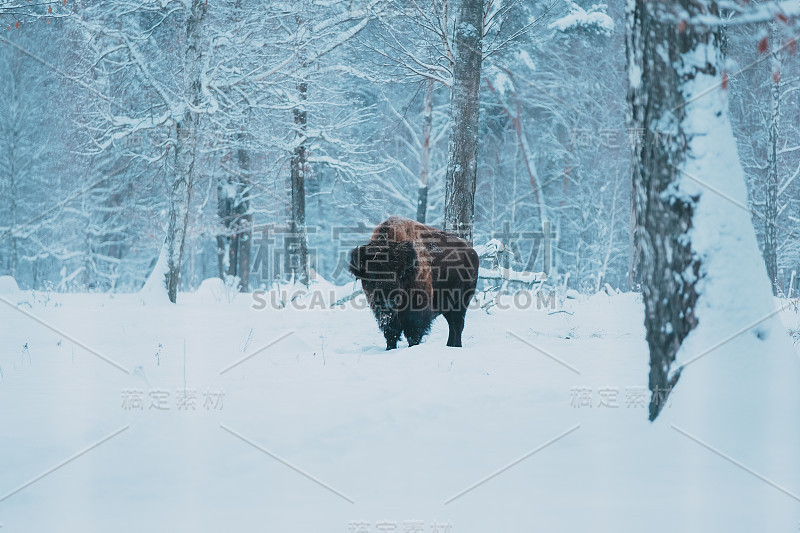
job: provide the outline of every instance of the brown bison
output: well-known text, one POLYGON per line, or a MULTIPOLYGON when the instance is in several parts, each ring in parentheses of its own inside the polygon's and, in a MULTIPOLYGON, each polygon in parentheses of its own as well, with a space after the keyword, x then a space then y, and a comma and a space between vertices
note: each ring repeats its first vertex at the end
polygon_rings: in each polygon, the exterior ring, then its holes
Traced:
POLYGON ((350 253, 349 270, 356 278, 360 279, 369 304, 386 339, 387 350, 396 348, 400 337, 403 333, 410 346, 418 345, 428 332, 434 319, 441 313, 450 325, 447 346, 461 347, 466 310, 476 288, 479 265, 478 255, 469 243, 451 234, 402 217, 390 217, 375 229, 368 244, 353 249, 350 253))

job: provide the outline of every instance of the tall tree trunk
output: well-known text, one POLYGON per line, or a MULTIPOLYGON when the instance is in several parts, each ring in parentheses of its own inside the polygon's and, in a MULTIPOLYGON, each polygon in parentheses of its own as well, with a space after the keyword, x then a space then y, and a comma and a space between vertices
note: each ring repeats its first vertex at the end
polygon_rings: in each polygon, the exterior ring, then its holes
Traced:
POLYGON ((476 187, 478 144, 479 99, 482 55, 483 18, 484 0, 462 0, 455 26, 455 51, 453 81, 450 105, 450 115, 451 131, 449 143, 446 180, 444 226, 448 230, 471 242, 473 235, 474 211, 474 199, 476 187))
MULTIPOLYGON (((778 213, 778 145, 780 110, 780 72, 777 70, 777 76, 773 81, 771 88, 771 110, 769 119, 767 177, 765 185, 764 236, 763 254, 768 275, 772 285, 773 294, 777 294, 777 232, 776 225, 778 213)), ((777 33, 773 22, 773 34, 774 42, 777 42, 777 33)), ((779 51, 773 52, 776 63, 779 51)), ((777 68, 775 64, 772 68, 777 68)))
POLYGON ((643 133, 642 144, 636 147, 633 162, 634 205, 645 311, 646 338, 650 355, 649 387, 652 392, 648 417, 653 421, 667 403, 667 397, 688 365, 723 344, 720 338, 733 334, 737 342, 719 350, 730 351, 733 363, 742 364, 741 354, 778 347, 782 328, 774 316, 776 312, 749 213, 734 206, 746 202, 746 189, 727 108, 727 85, 723 79, 720 26, 702 26, 694 21, 720 18, 716 0, 666 0, 650 2, 628 1, 627 41, 629 81, 630 125, 643 133), (677 359, 681 363, 676 370, 671 368, 677 359))
POLYGON ((167 254, 167 271, 165 277, 165 283, 169 300, 175 304, 180 281, 180 273, 186 236, 195 170, 197 143, 199 124, 199 111, 202 101, 201 75, 203 59, 203 46, 202 37, 203 23, 208 5, 205 0, 192 0, 186 23, 186 48, 184 62, 184 78, 186 82, 186 95, 189 104, 176 125, 175 159, 177 175, 173 181, 170 193, 168 227, 166 240, 167 254))
MULTIPOLYGON (((252 241, 252 214, 250 210, 250 191, 252 183, 250 153, 247 147, 249 124, 249 114, 243 121, 242 129, 236 136, 235 162, 237 167, 224 182, 218 184, 218 215, 224 231, 217 238, 218 271, 220 278, 225 279, 225 275, 239 277, 240 292, 248 292, 252 241)), ((236 0, 231 16, 233 21, 240 22, 246 17, 245 8, 241 0, 236 0)))
POLYGON ((680 372, 670 373, 670 368, 683 341, 698 323, 695 315, 701 260, 692 248, 691 231, 698 196, 681 194, 681 168, 686 158, 686 133, 683 128, 688 105, 681 87, 683 81, 674 65, 680 65, 688 70, 684 76, 713 75, 717 67, 713 56, 695 64, 683 57, 702 47, 718 51, 719 31, 685 24, 681 34, 673 14, 679 9, 689 17, 710 9, 715 15, 717 11, 714 1, 664 0, 657 2, 628 1, 627 55, 630 84, 628 98, 631 108, 631 127, 643 132, 642 142, 634 148, 633 169, 633 206, 636 227, 633 233, 639 240, 637 261, 640 271, 645 312, 646 337, 650 354, 649 387, 652 393, 649 409, 649 420, 654 420, 662 409, 665 397, 678 380, 680 372))
POLYGON ((426 219, 427 203, 429 184, 431 152, 431 138, 432 124, 433 102, 433 79, 428 79, 426 83, 426 94, 424 106, 421 163, 420 178, 419 182, 416 220, 421 223, 425 223, 426 219))
POLYGON ((292 153, 290 165, 291 193, 291 219, 290 224, 292 236, 290 264, 291 272, 294 279, 307 286, 309 282, 308 257, 308 250, 305 220, 305 173, 307 166, 307 154, 306 150, 307 134, 307 111, 305 105, 307 99, 308 83, 302 79, 298 85, 298 103, 293 111, 295 130, 295 141, 296 145, 292 153))
MULTIPOLYGON (((186 146, 187 142, 178 140, 176 144, 176 153, 175 160, 179 175, 173 182, 170 193, 168 223, 166 242, 167 256, 167 268, 165 276, 165 282, 168 298, 172 303, 176 303, 186 234, 188 226, 189 208, 191 200, 194 160, 194 149, 186 146)), ((179 124, 176 130, 179 140, 182 133, 181 128, 179 124)))

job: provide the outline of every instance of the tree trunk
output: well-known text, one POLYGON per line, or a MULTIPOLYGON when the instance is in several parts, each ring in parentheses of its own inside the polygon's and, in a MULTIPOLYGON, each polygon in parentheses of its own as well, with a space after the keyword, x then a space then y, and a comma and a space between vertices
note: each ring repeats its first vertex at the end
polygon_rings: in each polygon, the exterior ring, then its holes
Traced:
POLYGON ((250 153, 244 148, 240 147, 237 151, 237 160, 239 164, 240 178, 239 183, 240 187, 237 210, 238 220, 236 237, 237 253, 237 274, 240 279, 240 292, 247 292, 249 288, 250 265, 252 244, 252 214, 250 210, 250 153))
POLYGON ((426 83, 427 87, 424 107, 423 124, 423 130, 420 178, 419 183, 416 221, 424 224, 426 220, 427 202, 430 171, 431 147, 432 114, 433 110, 433 80, 428 79, 426 83))
MULTIPOLYGON (((764 236, 763 254, 768 276, 772 285, 773 294, 777 294, 777 230, 776 225, 778 213, 778 145, 780 110, 780 76, 771 85, 771 111, 769 121, 767 171, 767 177, 765 185, 764 236)), ((777 38, 777 33, 773 25, 773 37, 777 38)), ((776 61, 779 52, 773 52, 776 61)))
POLYGON ((693 250, 690 232, 698 196, 681 194, 681 168, 686 158, 686 133, 683 129, 688 107, 681 86, 684 81, 673 66, 679 64, 688 70, 684 76, 696 76, 701 73, 713 75, 717 66, 711 57, 697 64, 683 58, 702 46, 718 52, 719 31, 685 24, 681 34, 673 15, 679 8, 690 17, 710 7, 716 15, 716 3, 690 0, 666 0, 661 2, 629 2, 627 41, 628 69, 631 84, 628 95, 631 127, 643 133, 642 143, 634 148, 633 167, 633 207, 635 218, 634 236, 638 238, 638 258, 645 309, 646 336, 650 354, 649 388, 652 394, 649 409, 649 420, 654 420, 662 409, 666 396, 679 378, 680 372, 670 373, 670 368, 684 339, 698 324, 695 314, 701 259, 693 250))
POLYGON ((218 215, 225 232, 217 236, 217 244, 218 266, 220 278, 224 280, 226 276, 238 276, 241 292, 247 292, 249 288, 250 256, 252 236, 252 215, 250 211, 249 193, 250 183, 249 173, 250 161, 248 150, 239 147, 236 151, 236 159, 238 166, 238 175, 228 177, 225 182, 218 185, 218 215))
POLYGON ((202 37, 203 21, 208 5, 205 0, 193 0, 186 20, 186 49, 184 61, 184 78, 186 82, 186 95, 189 104, 176 125, 175 159, 177 175, 173 182, 170 194, 168 227, 166 240, 167 252, 167 269, 165 283, 169 300, 175 304, 179 287, 181 266, 189 217, 189 211, 195 171, 197 140, 199 125, 199 110, 202 100, 201 74, 203 59, 202 37))
POLYGON ((306 150, 307 134, 307 111, 305 105, 307 98, 308 83, 304 80, 298 84, 298 91, 299 101, 293 112, 296 131, 295 136, 296 145, 292 153, 290 166, 291 192, 291 219, 290 224, 291 230, 290 263, 291 273, 294 279, 307 286, 309 282, 308 257, 308 251, 305 221, 305 173, 307 166, 307 154, 306 150))
MULTIPOLYGON (((639 232, 636 221, 636 190, 632 188, 630 194, 630 229, 629 234, 630 252, 628 274, 628 288, 632 291, 639 291, 641 287, 641 273, 639 261, 641 254, 641 250, 639 232)), ((634 171, 630 179, 635 179, 635 173, 636 165, 632 164, 630 168, 634 171)), ((638 157, 636 153, 633 158, 638 157)))
MULTIPOLYGON (((172 303, 176 303, 180 279, 180 273, 184 248, 189 215, 189 208, 191 200, 194 159, 194 151, 179 140, 176 144, 176 162, 178 166, 179 176, 173 183, 170 194, 168 224, 166 241, 167 253, 167 269, 165 277, 165 282, 168 298, 172 303)), ((177 131, 180 137, 182 128, 178 126, 177 131)))
POLYGON ((462 0, 457 21, 455 25, 455 56, 450 108, 451 133, 449 142, 446 180, 444 224, 445 230, 452 231, 472 243, 474 216, 474 199, 476 186, 478 142, 479 98, 482 56, 483 14, 484 4, 483 0, 462 0))
MULTIPOLYGON (((731 363, 716 363, 721 372, 698 371, 713 383, 695 383, 694 386, 724 387, 732 384, 729 377, 714 382, 715 376, 738 371, 745 380, 750 369, 743 365, 742 355, 776 350, 783 328, 775 316, 776 312, 750 215, 738 207, 746 202, 746 188, 727 108, 727 85, 724 81, 720 28, 716 25, 702 26, 692 21, 720 18, 716 0, 666 0, 658 2, 628 2, 627 41, 631 127, 643 133, 642 143, 634 149, 633 168, 634 205, 645 316, 646 337, 650 356, 649 387, 651 391, 649 417, 652 422, 659 414, 682 373, 694 361, 717 348, 730 354, 731 363), (723 348, 725 335, 737 341, 723 348), (677 360, 681 365, 671 370, 677 360)), ((695 391, 695 398, 721 394, 731 397, 735 390, 695 391)), ((708 357, 725 357, 718 353, 708 357)))

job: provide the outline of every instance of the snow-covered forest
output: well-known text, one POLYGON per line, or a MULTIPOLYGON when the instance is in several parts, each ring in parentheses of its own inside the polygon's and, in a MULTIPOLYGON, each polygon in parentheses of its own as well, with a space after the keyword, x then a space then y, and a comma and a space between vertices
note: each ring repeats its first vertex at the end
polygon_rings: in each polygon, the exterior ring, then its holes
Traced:
MULTIPOLYGON (((0 266, 24 288, 64 291, 136 291, 151 272, 168 231, 184 239, 180 290, 194 290, 203 279, 244 268, 227 260, 236 256, 254 271, 250 288, 267 287, 292 275, 276 257, 291 246, 293 173, 301 172, 311 269, 327 280, 344 282, 347 271, 337 267, 339 253, 352 247, 338 230, 373 225, 394 213, 442 226, 452 81, 455 7, 450 2, 248 2, 241 0, 216 3, 111 2, 53 5, 51 9, 8 8, 3 47, 2 153, 3 231, 0 266), (268 227, 279 235, 264 241, 260 229, 268 227), (256 259, 261 248, 272 257, 256 259)), ((552 233, 552 275, 568 287, 591 293, 606 283, 626 289, 630 252, 630 137, 625 121, 626 91, 623 3, 583 7, 561 1, 487 2, 480 98, 478 173, 475 208, 475 243, 497 237, 514 247, 513 263, 521 270, 542 270, 542 224, 547 221, 552 233)), ((743 97, 769 100, 769 86, 762 72, 741 88, 743 97)), ((755 158, 766 150, 767 128, 761 125, 757 137, 745 135, 755 158)), ((797 263, 788 243, 778 250, 784 270, 797 263)), ((794 123, 791 103, 784 110, 786 128, 794 123)), ((794 166, 794 153, 785 153, 780 164, 794 166)), ((753 180, 763 183, 762 170, 753 169, 753 180)), ((743 62, 753 46, 741 43, 743 62)), ((794 215, 791 207, 780 214, 784 220, 794 215)))
MULTIPOLYGON (((145 283, 167 236, 177 241, 172 259, 180 262, 179 290, 195 290, 203 279, 224 273, 253 278, 249 288, 268 287, 295 272, 276 256, 292 252, 295 234, 307 238, 312 270, 327 280, 343 282, 347 275, 337 260, 350 245, 342 231, 364 224, 368 229, 392 213, 442 226, 453 70, 454 3, 432 1, 248 2, 241 0, 206 5, 183 2, 102 2, 0 7, 3 18, 0 185, 2 189, 0 268, 24 288, 63 291, 136 291, 145 283), (293 229, 297 194, 304 196, 304 228, 293 229)), ((642 139, 642 130, 627 122, 624 2, 584 5, 559 0, 486 3, 480 98, 474 241, 480 244, 497 237, 512 248, 511 262, 521 270, 543 270, 541 248, 545 232, 551 241, 550 278, 557 284, 591 294, 607 283, 618 289, 638 288, 631 276, 631 147, 642 139)), ((724 46, 731 120, 748 186, 748 204, 775 289, 788 294, 800 261, 797 238, 791 229, 798 218, 798 71, 788 25, 774 22, 726 27, 724 46)))
MULTIPOLYGON (((0 0, 0 340, 0 526, 19 531, 196 530, 479 532, 502 530, 795 531, 800 523, 800 361, 792 345, 800 342, 800 22, 799 0, 112 0, 0 0), (455 335, 451 316, 433 323, 422 347, 409 335, 395 348, 355 253, 391 215, 451 232, 476 253, 476 291, 455 335), (88 462, 76 481, 65 472, 88 462)), ((411 246, 413 273, 435 263, 411 246)))

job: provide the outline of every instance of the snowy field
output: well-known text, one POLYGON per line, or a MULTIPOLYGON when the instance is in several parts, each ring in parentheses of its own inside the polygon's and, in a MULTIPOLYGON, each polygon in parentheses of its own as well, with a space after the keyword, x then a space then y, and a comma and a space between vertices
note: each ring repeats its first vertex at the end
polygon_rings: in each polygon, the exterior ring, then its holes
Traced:
MULTIPOLYGON (((647 531, 794 532, 800 525, 800 363, 798 358, 750 351, 747 331, 688 364, 667 408, 653 425, 646 420, 647 355, 639 295, 624 294, 558 302, 558 308, 468 312, 463 349, 445 347, 448 327, 441 317, 423 345, 388 352, 369 311, 356 304, 340 309, 253 309, 250 295, 230 296, 208 283, 195 294, 181 294, 177 306, 134 294, 52 294, 15 291, 6 277, 0 303, 2 336, 0 397, 0 521, 3 531, 142 531, 397 532, 647 531)), ((800 316, 790 309, 781 315, 788 346, 800 316)), ((352 291, 352 285, 335 288, 337 298, 352 291)), ((719 331, 720 342, 737 332, 719 331)))

